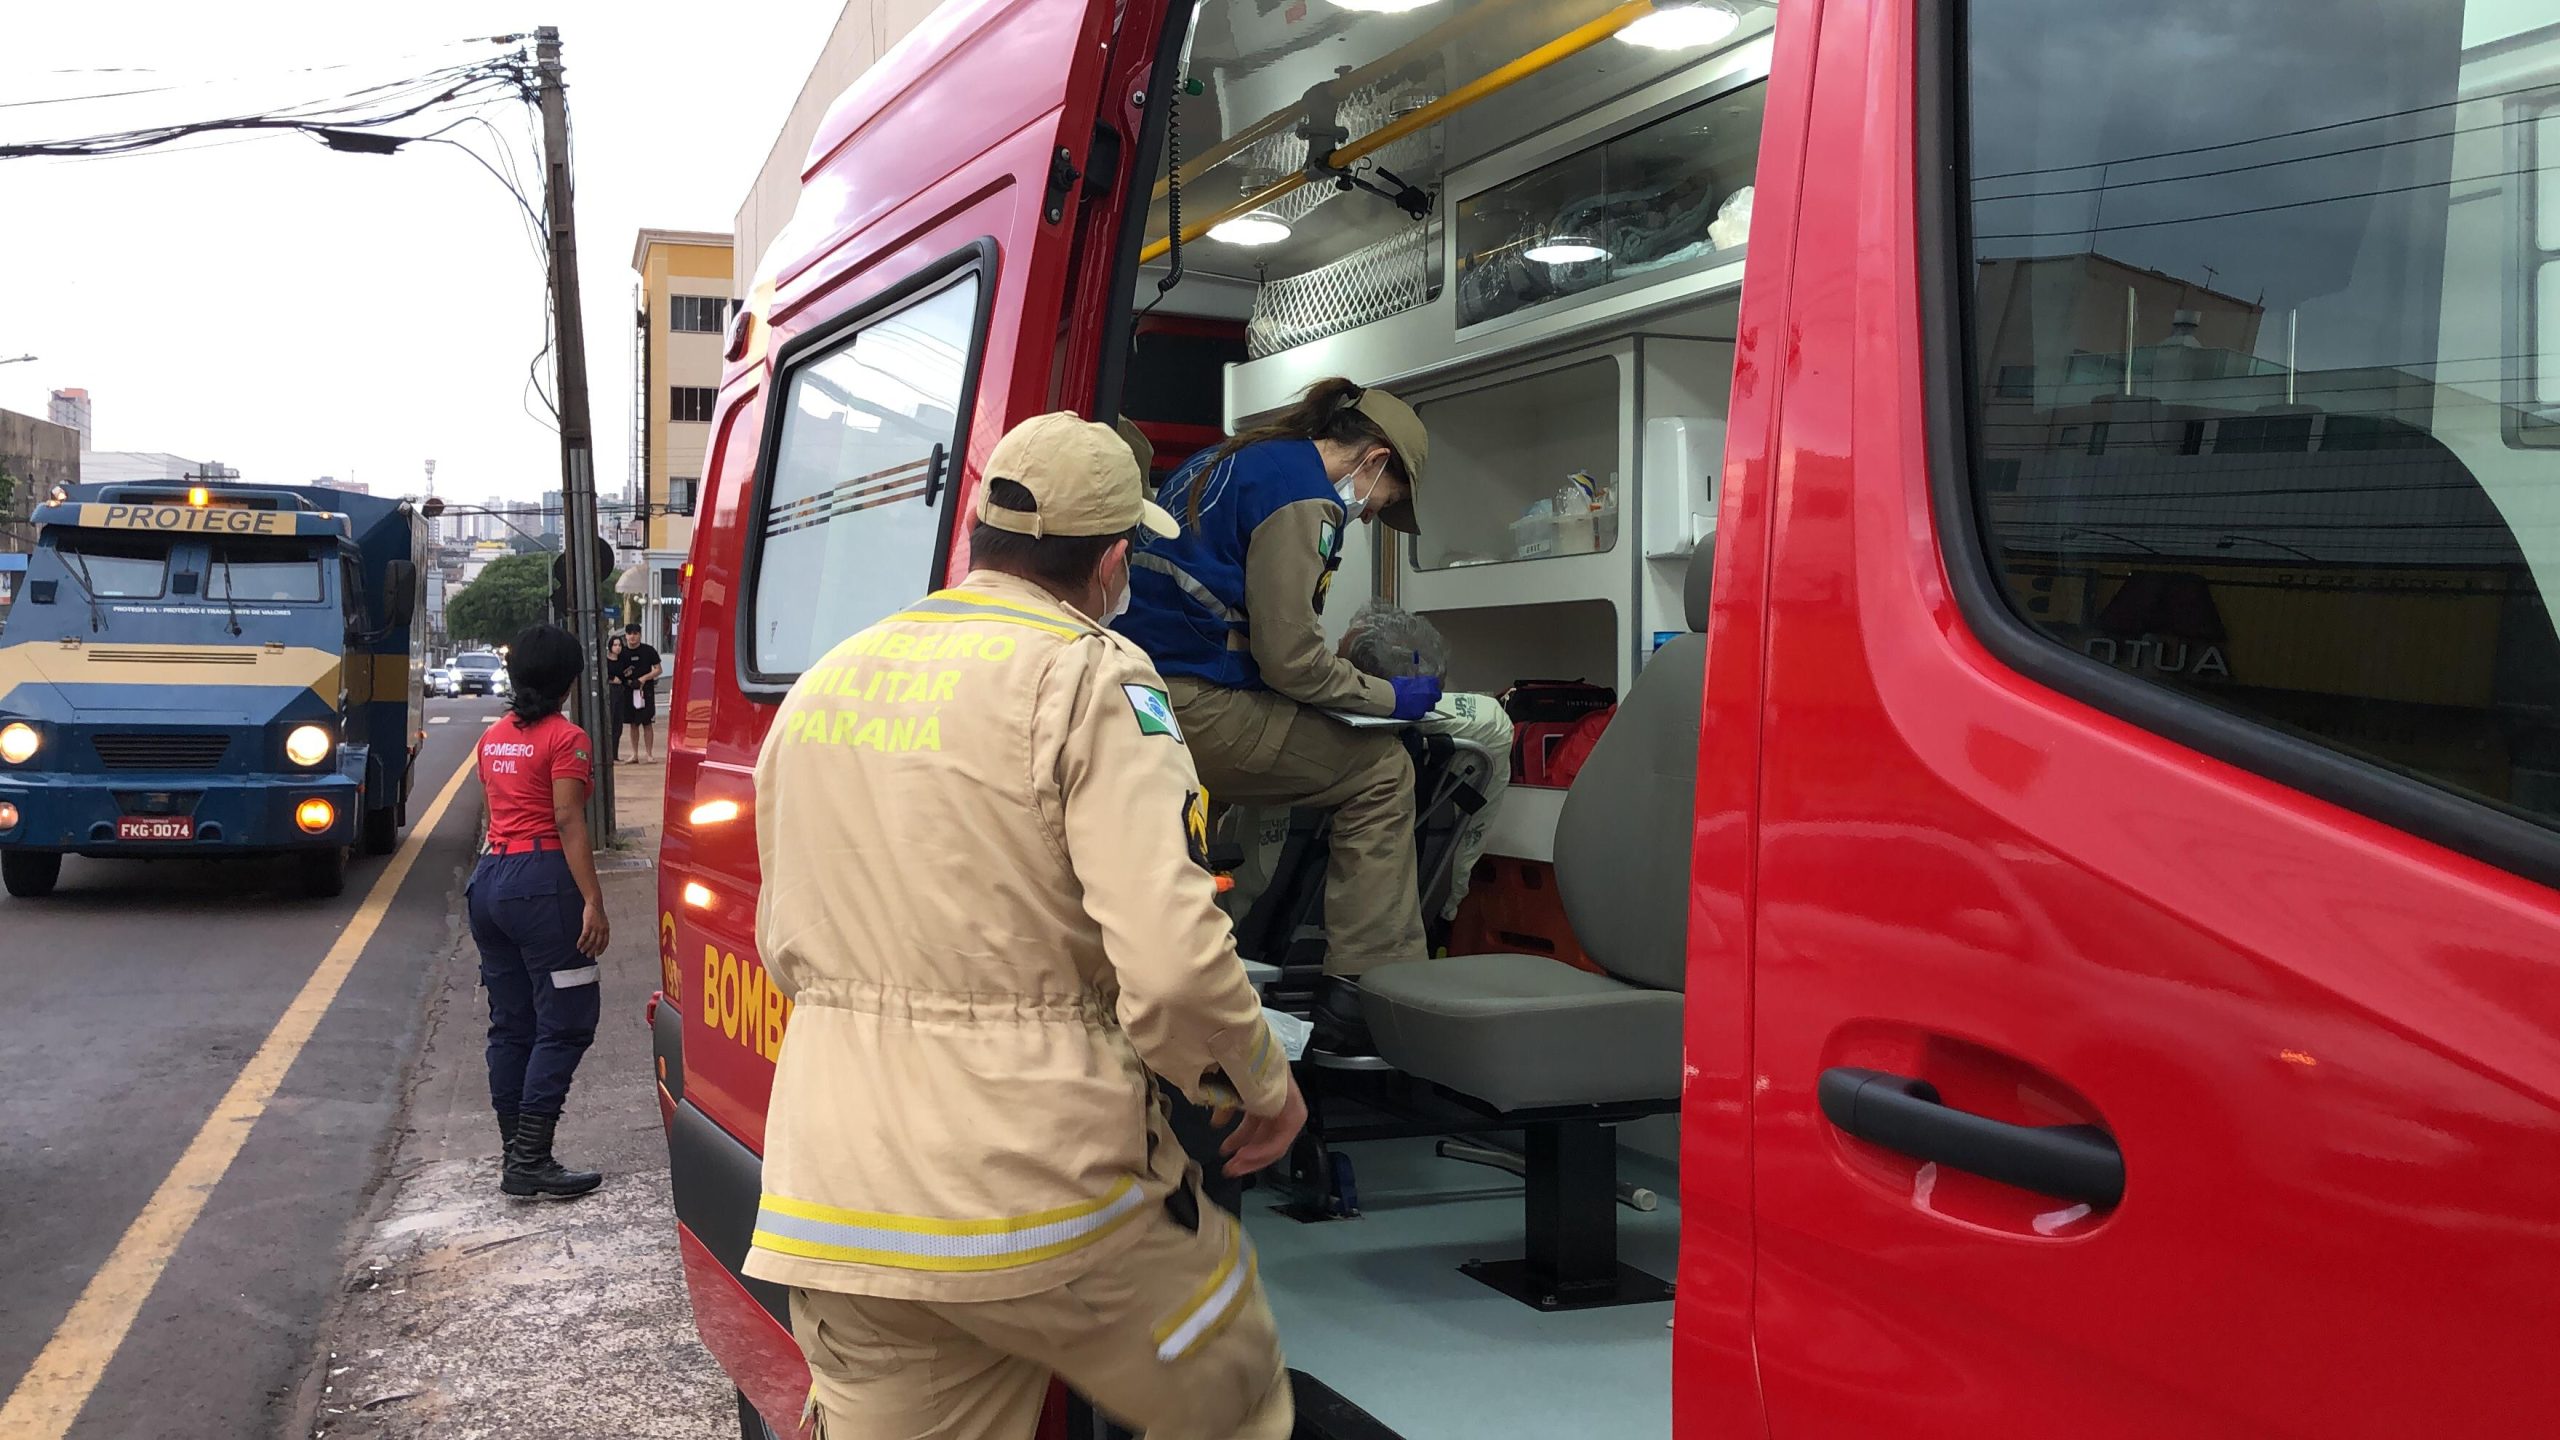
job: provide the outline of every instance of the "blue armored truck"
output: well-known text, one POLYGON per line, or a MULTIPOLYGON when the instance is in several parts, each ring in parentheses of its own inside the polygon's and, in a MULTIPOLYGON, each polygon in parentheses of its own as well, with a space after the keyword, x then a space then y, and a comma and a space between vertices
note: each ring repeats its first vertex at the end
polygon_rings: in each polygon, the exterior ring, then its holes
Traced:
POLYGON ((19 591, 0 623, 0 877, 10 895, 34 899, 54 889, 63 856, 217 858, 285 855, 303 892, 324 897, 343 890, 349 850, 389 853, 406 821, 415 760, 424 733, 421 586, 426 524, 407 503, 321 488, 168 481, 70 487, 33 511, 38 540, 19 591))

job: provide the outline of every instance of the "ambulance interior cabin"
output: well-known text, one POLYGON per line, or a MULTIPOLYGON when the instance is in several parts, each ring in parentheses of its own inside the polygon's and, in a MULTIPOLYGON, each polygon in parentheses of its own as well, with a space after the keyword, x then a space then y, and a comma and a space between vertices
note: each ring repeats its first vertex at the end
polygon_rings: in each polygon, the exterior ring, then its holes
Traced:
POLYGON ((1704 602, 1774 10, 1748 0, 1619 8, 1610 0, 1203 0, 1183 42, 1180 92, 1165 113, 1121 405, 1154 442, 1159 480, 1191 453, 1284 408, 1313 380, 1340 374, 1413 402, 1431 435, 1416 538, 1356 525, 1324 609, 1332 632, 1374 595, 1427 618, 1449 642, 1448 689, 1498 695, 1523 680, 1580 682, 1576 704, 1618 703, 1612 733, 1569 786, 1548 762, 1568 725, 1538 726, 1522 752, 1449 941, 1455 993, 1411 996, 1414 1023, 1382 1026, 1378 1049, 1397 1075, 1312 1075, 1322 1147, 1299 1156, 1293 1183, 1247 1191, 1244 1209, 1292 1362, 1409 1440, 1500 1434, 1660 1435, 1669 1429, 1670 1287, 1677 1253, 1676 1110, 1687 826, 1703 659, 1704 602), (1397 1102, 1422 1091, 1488 1127, 1452 1136, 1397 1102), (1311 138, 1347 178, 1309 182, 1311 138), (1479 1024, 1436 1027, 1433 1012, 1470 1010, 1479 1024))

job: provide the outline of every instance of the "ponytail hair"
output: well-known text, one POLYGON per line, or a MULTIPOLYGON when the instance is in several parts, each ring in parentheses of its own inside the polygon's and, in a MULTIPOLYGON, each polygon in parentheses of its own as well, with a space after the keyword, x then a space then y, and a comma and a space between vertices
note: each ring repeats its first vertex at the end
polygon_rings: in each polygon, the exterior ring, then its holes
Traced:
POLYGON ((506 663, 512 690, 508 709, 520 726, 530 726, 560 712, 585 667, 583 648, 577 638, 559 626, 543 623, 525 629, 509 646, 506 663))
MULTIPOLYGON (((1347 378, 1337 376, 1317 380, 1304 391, 1292 407, 1270 422, 1244 430, 1221 443, 1209 463, 1212 468, 1248 446, 1275 440, 1333 441, 1341 444, 1389 446, 1391 464, 1401 476, 1403 467, 1384 429, 1373 418, 1356 408, 1367 388, 1347 378)), ((1196 478, 1190 488, 1186 528, 1197 527, 1202 483, 1196 478)))

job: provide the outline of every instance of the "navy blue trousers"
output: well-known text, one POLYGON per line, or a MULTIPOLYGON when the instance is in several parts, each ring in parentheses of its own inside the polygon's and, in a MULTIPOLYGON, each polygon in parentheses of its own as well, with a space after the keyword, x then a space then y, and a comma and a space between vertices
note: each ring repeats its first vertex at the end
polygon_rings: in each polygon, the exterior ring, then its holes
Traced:
POLYGON ((555 1115, 562 1111, 578 1061, 592 1043, 600 1013, 598 962, 576 950, 585 905, 563 854, 555 849, 522 854, 482 856, 467 889, 470 926, 481 957, 481 980, 488 993, 490 1016, 486 1057, 494 1110, 555 1115))

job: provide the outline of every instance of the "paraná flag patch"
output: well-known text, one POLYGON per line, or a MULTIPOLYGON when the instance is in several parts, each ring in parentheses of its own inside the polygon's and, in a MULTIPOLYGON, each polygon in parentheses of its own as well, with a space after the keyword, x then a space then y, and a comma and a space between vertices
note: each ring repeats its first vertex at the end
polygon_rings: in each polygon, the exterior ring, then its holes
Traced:
POLYGON ((1140 731, 1144 734, 1169 736, 1179 743, 1184 739, 1166 691, 1135 683, 1124 685, 1123 689, 1134 711, 1140 731))

